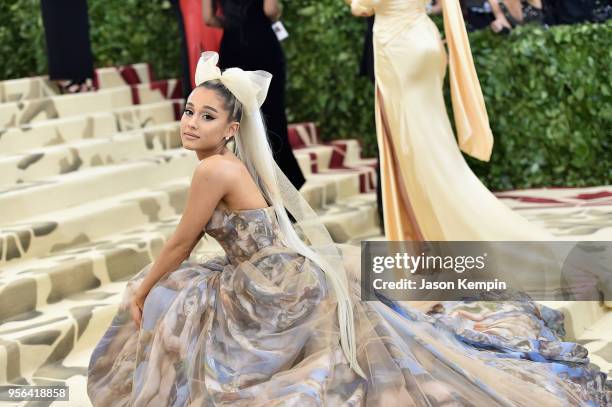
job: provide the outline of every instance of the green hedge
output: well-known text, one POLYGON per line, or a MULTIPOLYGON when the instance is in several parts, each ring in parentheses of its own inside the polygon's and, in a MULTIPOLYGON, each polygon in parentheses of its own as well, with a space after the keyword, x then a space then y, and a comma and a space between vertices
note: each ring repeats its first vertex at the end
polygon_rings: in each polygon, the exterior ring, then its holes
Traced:
MULTIPOLYGON (((168 1, 118 0, 88 0, 90 23, 90 33, 95 67, 127 64, 137 62, 151 62, 157 78, 180 77, 180 46, 178 30, 175 17, 168 1)), ((0 79, 15 78, 43 74, 47 71, 44 34, 40 9, 40 0, 14 0, 0 2, 0 75, 0 79)))
MULTIPOLYGON (((516 30, 508 37, 497 36, 486 30, 470 34, 470 40, 495 139, 494 153, 489 164, 466 157, 472 168, 492 190, 541 186, 576 186, 610 184, 612 176, 612 153, 612 50, 609 45, 612 29, 612 22, 554 27, 548 30, 527 26, 516 30)), ((288 116, 291 121, 317 121, 325 138, 360 137, 369 155, 376 151, 373 87, 369 80, 358 75, 366 21, 351 16, 342 0, 285 0, 284 22, 291 36, 283 42, 288 62, 288 116)), ((151 63, 158 78, 179 77, 181 72, 178 32, 174 15, 167 1, 119 0, 89 0, 92 44, 96 67, 145 61, 151 63)), ((0 79, 21 77, 45 73, 46 63, 39 0, 15 0, 10 4, 0 1, 0 79)), ((452 115, 446 75, 445 90, 448 112, 452 115)), ((443 26, 439 15, 433 18, 442 32, 443 26)))
POLYGON ((474 33, 471 37, 476 67, 480 78, 493 132, 496 142, 491 164, 473 166, 489 186, 503 189, 516 187, 610 185, 612 178, 612 50, 608 44, 612 34, 612 21, 605 24, 589 24, 569 26, 557 26, 547 30, 537 27, 523 27, 513 32, 509 38, 501 38, 487 32, 474 33))

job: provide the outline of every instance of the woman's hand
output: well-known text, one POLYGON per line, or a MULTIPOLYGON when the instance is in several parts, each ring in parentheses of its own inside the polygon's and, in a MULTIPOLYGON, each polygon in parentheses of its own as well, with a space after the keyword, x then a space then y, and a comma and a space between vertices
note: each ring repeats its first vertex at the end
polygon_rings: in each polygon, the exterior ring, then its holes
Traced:
POLYGON ((135 292, 130 305, 130 312, 133 319, 135 323, 137 328, 140 329, 144 304, 146 298, 148 294, 148 292, 141 291, 139 287, 135 292))
POLYGON ((351 12, 353 16, 360 17, 368 17, 373 15, 374 13, 374 9, 372 8, 368 8, 364 7, 361 5, 357 4, 357 2, 353 3, 352 0, 344 0, 346 4, 350 6, 351 8, 351 12))
POLYGON ((510 31, 512 28, 510 24, 506 19, 502 17, 503 18, 498 18, 494 20, 494 21, 490 23, 490 26, 493 32, 497 33, 501 32, 504 28, 508 28, 510 31))

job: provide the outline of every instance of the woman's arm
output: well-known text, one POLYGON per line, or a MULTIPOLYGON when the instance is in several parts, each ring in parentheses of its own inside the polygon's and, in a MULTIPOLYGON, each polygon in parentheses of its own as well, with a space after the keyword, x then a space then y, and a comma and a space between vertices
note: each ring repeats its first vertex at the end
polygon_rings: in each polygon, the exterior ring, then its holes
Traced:
POLYGON ((202 9, 203 19, 206 25, 210 27, 223 28, 223 20, 216 15, 216 10, 214 2, 217 0, 203 0, 202 5, 202 9))
POLYGON ((497 0, 488 0, 489 3, 491 7, 493 14, 497 20, 497 18, 505 17, 497 0))
POLYGON ((490 25, 494 32, 499 32, 505 27, 511 29, 511 25, 504 14, 499 4, 498 0, 488 0, 492 10, 495 19, 490 25))
POLYGON ((209 221, 215 208, 227 193, 231 178, 232 170, 220 163, 218 157, 210 157, 201 162, 194 172, 187 199, 186 206, 180 221, 175 231, 162 248, 151 269, 138 288, 138 294, 145 296, 156 283, 166 274, 177 269, 182 262, 189 257, 191 252, 203 235, 205 226, 209 221))
POLYGON ((263 5, 264 13, 271 21, 275 21, 279 20, 282 13, 282 8, 278 0, 264 0, 263 5))
POLYGON ((374 9, 378 4, 380 0, 346 0, 344 1, 351 5, 351 11, 354 16, 363 17, 368 17, 374 14, 374 9))

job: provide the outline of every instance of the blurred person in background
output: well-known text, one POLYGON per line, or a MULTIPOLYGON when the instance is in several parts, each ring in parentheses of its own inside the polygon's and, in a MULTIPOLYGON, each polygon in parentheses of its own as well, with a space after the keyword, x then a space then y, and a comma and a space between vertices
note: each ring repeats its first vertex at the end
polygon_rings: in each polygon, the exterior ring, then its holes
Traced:
POLYGON ((552 12, 553 24, 572 24, 593 21, 594 17, 595 0, 546 0, 550 2, 552 12))
POLYGON ((45 37, 49 79, 57 84, 61 93, 74 93, 93 90, 93 57, 89 34, 89 22, 87 0, 41 0, 41 11, 45 37))
POLYGON ((517 26, 529 23, 545 24, 545 17, 542 2, 542 0, 488 0, 494 16, 495 20, 491 22, 490 27, 495 33, 508 32, 503 29, 511 30, 517 26))
POLYGON ((195 85, 193 81, 197 62, 202 52, 207 51, 211 51, 218 52, 223 34, 223 30, 219 28, 207 26, 202 20, 203 11, 202 0, 170 0, 170 3, 177 19, 177 23, 181 39, 181 56, 183 96, 186 100, 195 85))
POLYGON ((463 3, 464 15, 466 27, 469 32, 482 29, 488 27, 495 19, 490 3, 486 0, 465 0, 463 3))

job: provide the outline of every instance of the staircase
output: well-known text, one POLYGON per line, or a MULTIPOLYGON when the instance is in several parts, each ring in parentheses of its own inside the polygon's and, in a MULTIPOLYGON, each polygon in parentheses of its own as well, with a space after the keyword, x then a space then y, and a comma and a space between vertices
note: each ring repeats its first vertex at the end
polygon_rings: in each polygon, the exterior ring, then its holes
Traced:
MULTIPOLYGON (((194 153, 182 148, 178 122, 184 101, 180 99, 180 82, 175 80, 154 80, 148 64, 96 69, 96 92, 60 96, 45 76, 0 82, 0 245, 0 384, 69 384, 71 393, 69 403, 55 401, 54 405, 90 405, 85 392, 85 376, 90 353, 114 315, 127 280, 154 259, 180 219, 193 170, 198 162, 194 153)), ((321 144, 314 124, 292 124, 289 130, 297 158, 307 180, 301 192, 322 218, 336 241, 358 243, 361 239, 380 234, 375 201, 375 160, 361 158, 361 146, 353 139, 321 144)), ((202 239, 192 254, 193 260, 221 251, 214 239, 202 239)))
MULTIPOLYGON (((198 162, 194 153, 182 148, 178 122, 183 103, 179 80, 155 80, 148 64, 96 69, 96 92, 59 96, 55 87, 44 76, 0 82, 0 384, 67 384, 70 388, 70 402, 21 403, 28 406, 90 406, 86 391, 86 373, 90 354, 114 315, 127 280, 154 259, 180 219, 192 173, 198 162)), ((289 126, 290 142, 307 181, 300 192, 320 215, 335 241, 356 244, 363 240, 382 238, 376 208, 376 159, 362 158, 359 140, 338 140, 322 143, 314 123, 296 123, 289 126)), ((569 322, 568 339, 580 339, 602 351, 601 364, 612 361, 609 329, 610 315, 604 304, 589 302, 575 306, 571 303, 552 304, 564 311, 569 322)), ((202 239, 192 254, 192 261, 220 252, 220 248, 213 239, 202 239)), ((500 196, 512 206, 518 199, 500 196)))

